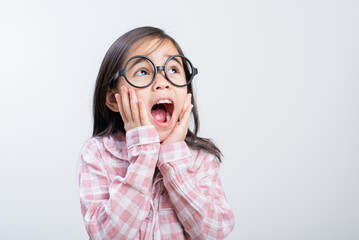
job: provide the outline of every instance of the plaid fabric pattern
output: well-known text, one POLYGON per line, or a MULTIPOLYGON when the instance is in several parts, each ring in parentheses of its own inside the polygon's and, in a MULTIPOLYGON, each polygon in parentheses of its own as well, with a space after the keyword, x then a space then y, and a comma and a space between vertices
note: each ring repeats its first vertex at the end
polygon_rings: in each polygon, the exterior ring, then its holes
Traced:
POLYGON ((118 133, 105 137, 93 137, 85 144, 81 156, 81 166, 79 176, 81 210, 87 231, 91 239, 222 239, 232 231, 234 224, 234 216, 227 203, 218 174, 219 166, 214 156, 204 151, 198 151, 189 148, 184 141, 166 145, 160 145, 159 138, 154 126, 143 126, 128 131, 126 135, 118 133), (156 166, 161 171, 154 177, 156 166))

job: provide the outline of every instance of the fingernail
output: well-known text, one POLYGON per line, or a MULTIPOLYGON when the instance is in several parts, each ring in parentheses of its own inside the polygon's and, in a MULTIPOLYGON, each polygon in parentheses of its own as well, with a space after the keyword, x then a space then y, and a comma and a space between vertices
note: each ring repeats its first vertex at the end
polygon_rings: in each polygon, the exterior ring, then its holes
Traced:
POLYGON ((126 89, 123 85, 121 88, 122 93, 123 92, 124 93, 126 89))

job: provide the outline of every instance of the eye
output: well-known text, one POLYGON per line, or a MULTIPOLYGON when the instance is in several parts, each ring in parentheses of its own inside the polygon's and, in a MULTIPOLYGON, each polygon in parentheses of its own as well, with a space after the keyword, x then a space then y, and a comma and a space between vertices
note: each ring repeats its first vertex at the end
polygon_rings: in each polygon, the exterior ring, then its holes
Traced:
POLYGON ((148 75, 148 72, 146 70, 142 69, 138 71, 134 74, 138 76, 139 75, 148 75))
POLYGON ((174 68, 170 68, 168 72, 171 73, 178 73, 178 69, 173 67, 174 68))

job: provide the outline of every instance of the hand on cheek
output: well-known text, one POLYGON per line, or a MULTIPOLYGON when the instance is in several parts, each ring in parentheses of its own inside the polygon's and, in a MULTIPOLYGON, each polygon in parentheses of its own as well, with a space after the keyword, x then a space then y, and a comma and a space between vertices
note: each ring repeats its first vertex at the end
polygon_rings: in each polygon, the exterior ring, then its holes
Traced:
POLYGON ((188 93, 182 110, 177 123, 176 124, 174 128, 167 138, 164 140, 162 144, 171 144, 169 143, 179 142, 184 140, 187 134, 188 129, 188 125, 192 108, 194 107, 191 103, 191 95, 192 94, 188 93))
POLYGON ((136 92, 132 89, 128 89, 122 85, 121 90, 121 94, 116 93, 115 96, 119 109, 120 114, 123 120, 126 132, 136 127, 141 126, 150 125, 149 117, 148 116, 144 102, 140 99, 137 99, 136 92))

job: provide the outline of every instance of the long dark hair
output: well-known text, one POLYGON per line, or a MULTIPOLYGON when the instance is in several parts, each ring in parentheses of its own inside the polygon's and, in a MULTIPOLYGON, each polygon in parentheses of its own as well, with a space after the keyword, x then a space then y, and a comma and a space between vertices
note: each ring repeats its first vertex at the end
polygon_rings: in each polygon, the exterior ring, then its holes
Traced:
MULTIPOLYGON (((116 72, 120 69, 124 62, 126 53, 135 42, 145 38, 158 39, 163 41, 167 39, 171 41, 175 46, 180 54, 185 55, 176 41, 162 30, 154 27, 147 27, 136 28, 126 33, 117 39, 111 46, 107 52, 102 62, 97 78, 93 101, 93 114, 94 120, 93 133, 92 137, 99 136, 106 136, 114 133, 118 131, 125 133, 124 124, 118 113, 111 110, 106 106, 106 95, 108 88, 112 88, 117 85, 111 81, 116 72)), ((191 113, 194 121, 194 128, 192 132, 189 128, 185 141, 188 146, 197 149, 203 149, 215 155, 221 163, 221 152, 215 144, 209 139, 198 137, 197 134, 200 126, 197 108, 193 94, 192 83, 187 86, 188 93, 192 93, 192 99, 191 99, 193 106, 191 113)))

